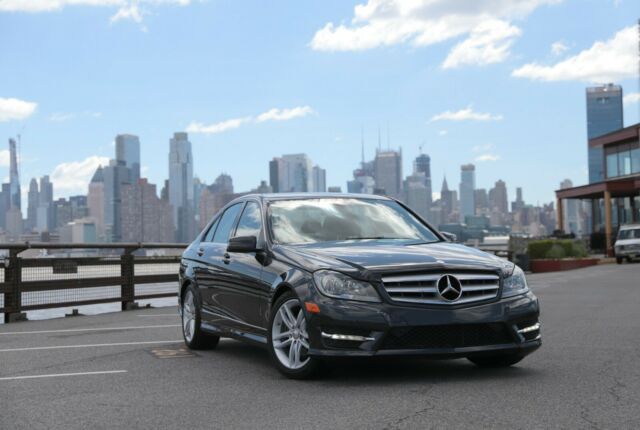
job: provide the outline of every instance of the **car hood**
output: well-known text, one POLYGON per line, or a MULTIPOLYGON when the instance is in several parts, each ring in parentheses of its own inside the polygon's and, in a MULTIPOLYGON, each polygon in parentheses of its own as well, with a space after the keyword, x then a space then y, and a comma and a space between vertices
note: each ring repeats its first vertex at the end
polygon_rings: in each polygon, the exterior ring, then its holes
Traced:
POLYGON ((274 251, 298 266, 310 271, 329 269, 352 272, 427 269, 462 269, 499 270, 504 268, 506 261, 488 253, 467 246, 445 242, 441 242, 426 244, 391 244, 374 241, 375 243, 365 242, 330 244, 296 245, 278 245, 274 251))
POLYGON ((640 244, 640 239, 633 238, 633 239, 617 239, 614 245, 616 246, 631 245, 640 244))

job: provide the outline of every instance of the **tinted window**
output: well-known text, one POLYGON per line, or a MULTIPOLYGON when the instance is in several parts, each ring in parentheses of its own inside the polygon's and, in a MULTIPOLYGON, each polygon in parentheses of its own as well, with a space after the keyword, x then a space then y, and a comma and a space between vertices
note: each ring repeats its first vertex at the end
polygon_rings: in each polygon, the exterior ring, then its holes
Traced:
POLYGON ((394 201, 371 199, 337 198, 325 198, 321 199, 287 200, 271 202, 269 217, 274 238, 278 243, 286 244, 358 240, 380 240, 433 242, 439 240, 436 235, 410 213, 394 201))
POLYGON ((218 243, 227 243, 233 226, 239 212, 243 204, 235 204, 226 210, 220 219, 214 235, 213 242, 218 243))
POLYGON ((260 206, 255 202, 248 202, 239 221, 235 236, 258 236, 260 232, 262 224, 260 206))
POLYGON ((216 228, 219 222, 220 218, 218 218, 212 225, 205 236, 203 240, 203 242, 212 242, 213 240, 213 236, 216 230, 216 228))

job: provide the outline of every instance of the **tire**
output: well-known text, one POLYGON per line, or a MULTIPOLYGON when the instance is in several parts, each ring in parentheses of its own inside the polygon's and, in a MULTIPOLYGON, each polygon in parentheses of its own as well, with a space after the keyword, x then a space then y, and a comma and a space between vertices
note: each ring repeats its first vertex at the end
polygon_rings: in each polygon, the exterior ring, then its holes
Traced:
POLYGON ((468 360, 480 367, 495 368, 508 367, 513 365, 521 361, 525 357, 520 354, 502 354, 500 355, 482 356, 472 357, 468 357, 468 360))
POLYGON ((276 368, 285 376, 292 379, 309 379, 318 375, 322 364, 318 358, 307 355, 309 344, 309 339, 306 329, 306 317, 301 301, 291 292, 287 292, 278 299, 273 306, 269 322, 268 339, 268 345, 269 353, 276 368))
POLYGON ((621 257, 616 257, 616 263, 618 264, 622 264, 623 262, 623 258, 621 257))
POLYGON ((219 342, 219 336, 203 332, 201 328, 201 310, 200 312, 201 303, 196 289, 193 285, 189 285, 185 291, 182 300, 181 323, 183 336, 186 346, 190 349, 196 350, 211 349, 215 348, 219 342))
POLYGON ((632 263, 633 261, 634 260, 630 257, 626 257, 626 262, 628 263, 632 263))

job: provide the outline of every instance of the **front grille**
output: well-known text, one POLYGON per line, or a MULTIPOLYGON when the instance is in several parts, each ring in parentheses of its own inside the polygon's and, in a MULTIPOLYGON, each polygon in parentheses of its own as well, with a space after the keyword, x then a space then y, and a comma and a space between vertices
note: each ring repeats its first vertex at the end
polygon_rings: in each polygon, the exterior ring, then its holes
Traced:
POLYGON ((500 284, 500 277, 494 273, 450 273, 395 274, 382 276, 383 285, 390 298, 396 302, 455 305, 488 300, 497 297, 500 284), (441 296, 438 290, 438 282, 444 275, 451 275, 459 281, 461 290, 460 297, 455 300, 449 300, 441 296))
POLYGON ((506 326, 500 323, 490 323, 488 324, 467 324, 412 327, 391 329, 383 342, 381 349, 411 349, 434 348, 458 348, 505 344, 514 342, 506 326))

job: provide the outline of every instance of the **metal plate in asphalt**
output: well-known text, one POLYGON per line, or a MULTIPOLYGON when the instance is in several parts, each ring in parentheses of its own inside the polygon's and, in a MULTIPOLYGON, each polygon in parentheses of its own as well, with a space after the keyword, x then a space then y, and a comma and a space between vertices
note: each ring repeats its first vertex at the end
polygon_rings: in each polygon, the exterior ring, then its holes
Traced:
POLYGON ((154 357, 162 359, 173 358, 179 358, 194 357, 197 355, 183 346, 176 348, 155 348, 148 350, 154 357))

